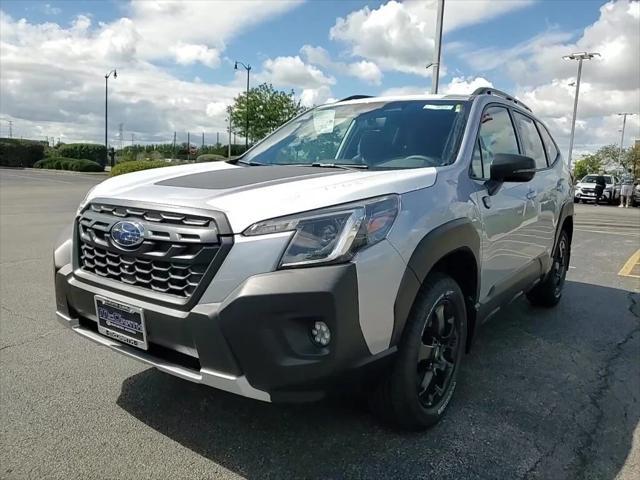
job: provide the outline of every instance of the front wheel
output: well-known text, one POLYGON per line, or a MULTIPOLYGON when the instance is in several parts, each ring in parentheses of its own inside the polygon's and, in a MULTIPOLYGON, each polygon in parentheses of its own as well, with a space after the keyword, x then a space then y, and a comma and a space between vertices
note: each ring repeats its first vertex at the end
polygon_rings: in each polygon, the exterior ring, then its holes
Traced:
POLYGON ((373 411, 384 420, 407 430, 421 430, 438 422, 443 415, 455 391, 458 372, 465 349, 467 333, 467 317, 464 297, 458 284, 451 277, 435 272, 426 279, 412 309, 400 342, 395 362, 370 399, 373 411))
POLYGON ((563 289, 570 262, 570 240, 566 230, 561 231, 552 260, 553 262, 551 270, 543 281, 527 293, 527 298, 533 305, 547 307, 552 307, 558 304, 562 296, 563 289))

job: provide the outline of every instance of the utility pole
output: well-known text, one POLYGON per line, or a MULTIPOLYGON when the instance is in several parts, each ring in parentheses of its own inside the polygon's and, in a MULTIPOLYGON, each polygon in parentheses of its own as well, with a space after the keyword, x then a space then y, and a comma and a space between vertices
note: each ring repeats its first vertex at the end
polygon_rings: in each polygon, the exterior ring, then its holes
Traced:
POLYGON ((227 107, 228 117, 228 158, 232 157, 231 156, 231 152, 232 128, 232 119, 231 114, 232 110, 231 107, 227 107))
POLYGON ((173 146, 172 159, 175 159, 176 141, 176 133, 174 130, 173 141, 173 146))
POLYGON ((131 136, 131 146, 133 150, 134 144, 134 133, 132 133, 131 136))
POLYGON ((123 148, 123 128, 124 124, 123 123, 119 123, 119 149, 122 150, 123 148))
POLYGON ((113 78, 116 79, 117 77, 117 71, 114 69, 109 72, 104 76, 105 80, 105 140, 106 160, 106 164, 112 166, 110 162, 110 157, 108 153, 109 146, 108 145, 108 81, 109 77, 113 74, 113 78))
POLYGON ((439 74, 441 62, 442 40, 442 34, 444 10, 444 0, 438 0, 437 11, 436 24, 435 43, 434 47, 435 59, 427 68, 433 65, 432 80, 432 94, 437 94, 439 86, 439 74))
POLYGON ((187 144, 188 160, 190 160, 190 132, 188 132, 187 135, 187 144))
POLYGON ((619 157, 618 161, 622 166, 622 156, 625 131, 626 124, 626 120, 627 116, 631 116, 636 114, 632 113, 629 113, 625 112, 626 113, 618 113, 618 116, 622 116, 623 118, 623 123, 622 127, 620 144, 619 151, 619 157))
POLYGON ((8 120, 9 130, 9 138, 13 138, 12 128, 13 122, 12 120, 8 120))
POLYGON ((205 144, 205 140, 204 136, 205 136, 204 132, 202 132, 202 140, 201 144, 202 142, 201 148, 204 149, 205 144))
POLYGON ((218 148, 220 144, 219 137, 219 132, 216 132, 216 147, 218 148))
POLYGON ((580 86, 583 60, 591 60, 596 56, 600 56, 600 54, 596 52, 586 53, 588 52, 579 52, 561 57, 565 60, 578 60, 578 68, 575 93, 574 100, 574 104, 572 122, 569 151, 568 154, 568 164, 571 168, 573 144, 574 146, 575 127, 580 86))

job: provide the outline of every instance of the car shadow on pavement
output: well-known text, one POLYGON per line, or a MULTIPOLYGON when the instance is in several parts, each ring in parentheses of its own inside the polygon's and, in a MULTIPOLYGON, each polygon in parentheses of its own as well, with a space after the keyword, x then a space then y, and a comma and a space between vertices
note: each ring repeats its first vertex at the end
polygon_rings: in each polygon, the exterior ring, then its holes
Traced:
POLYGON ((586 478, 613 479, 623 468, 632 444, 632 437, 640 416, 640 342, 639 299, 628 291, 567 281, 565 297, 557 308, 550 310, 532 308, 525 300, 517 300, 481 329, 477 343, 466 358, 457 392, 443 421, 425 433, 398 432, 381 425, 355 400, 296 405, 274 405, 244 398, 181 380, 150 368, 125 380, 117 403, 120 407, 158 432, 235 473, 250 479, 265 478, 586 478))

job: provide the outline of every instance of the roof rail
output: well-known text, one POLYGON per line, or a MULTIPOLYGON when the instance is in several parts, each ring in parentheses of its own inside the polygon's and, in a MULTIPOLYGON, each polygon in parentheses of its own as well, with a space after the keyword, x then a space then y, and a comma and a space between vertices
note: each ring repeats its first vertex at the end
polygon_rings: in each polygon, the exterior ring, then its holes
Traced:
POLYGON ((498 96, 514 103, 526 109, 531 112, 532 111, 529 107, 519 100, 512 96, 500 90, 490 87, 479 87, 473 92, 471 96, 488 95, 493 95, 498 96))
POLYGON ((368 98, 372 98, 374 96, 370 95, 353 95, 339 100, 339 102, 353 100, 368 98))

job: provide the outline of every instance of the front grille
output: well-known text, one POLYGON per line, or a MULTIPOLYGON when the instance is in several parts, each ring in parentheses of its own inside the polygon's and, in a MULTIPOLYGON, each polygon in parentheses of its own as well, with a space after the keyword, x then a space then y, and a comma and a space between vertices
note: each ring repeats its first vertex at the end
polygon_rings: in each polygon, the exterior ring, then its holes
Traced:
POLYGON ((93 274, 152 291, 187 299, 192 296, 209 270, 221 246, 215 221, 210 218, 153 210, 97 204, 93 204, 81 214, 78 221, 79 259, 81 269, 93 274), (112 226, 124 219, 138 221, 144 228, 144 240, 139 246, 128 249, 115 244, 110 234, 112 226))

